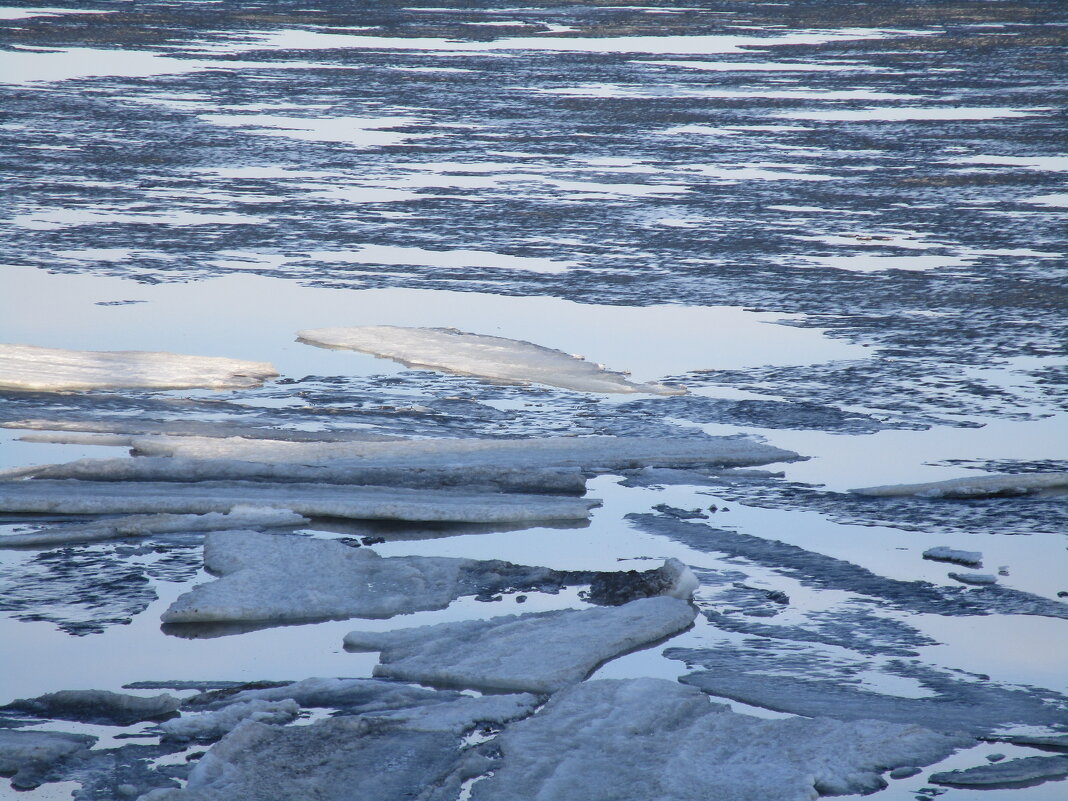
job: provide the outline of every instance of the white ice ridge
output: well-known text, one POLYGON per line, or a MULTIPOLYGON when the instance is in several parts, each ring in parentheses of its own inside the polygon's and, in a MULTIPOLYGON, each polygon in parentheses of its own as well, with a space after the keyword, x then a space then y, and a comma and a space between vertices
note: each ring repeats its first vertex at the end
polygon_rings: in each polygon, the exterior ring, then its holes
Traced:
POLYGON ((15 344, 0 344, 0 389, 51 391, 82 390, 109 388, 235 388, 258 386, 263 380, 279 375, 271 364, 220 357, 193 356, 163 352, 123 351, 79 351, 15 344))
POLYGON ((298 332, 298 341, 326 348, 355 350, 394 360, 413 367, 426 367, 464 375, 470 375, 507 383, 538 383, 582 392, 621 393, 643 392, 664 395, 687 394, 684 388, 656 383, 639 384, 627 380, 625 374, 608 370, 581 357, 520 340, 464 332, 454 329, 387 326, 364 326, 359 327, 311 329, 298 332))
POLYGON ((230 704, 219 710, 187 715, 161 723, 160 728, 166 738, 181 740, 206 739, 218 739, 246 720, 250 720, 270 724, 282 724, 289 723, 297 717, 300 711, 299 704, 290 699, 275 701, 254 700, 230 704))
POLYGON ((1021 496, 1068 490, 1068 473, 1032 473, 1001 475, 984 475, 973 477, 966 477, 931 483, 892 485, 852 489, 851 493, 872 497, 908 497, 959 499, 1021 496))
POLYGON ((160 618, 165 623, 339 619, 351 617, 382 618, 421 610, 442 609, 466 591, 461 582, 461 571, 478 563, 472 560, 444 557, 382 557, 367 548, 353 548, 337 541, 243 531, 209 534, 204 543, 204 563, 207 570, 221 578, 201 584, 177 598, 160 618))
MULTIPOLYGON (((550 693, 582 680, 600 663, 683 630, 691 624, 697 612, 691 604, 677 598, 664 596, 635 600, 622 606, 564 610, 499 617, 484 621, 464 621, 386 632, 350 632, 343 641, 348 648, 381 651, 381 663, 374 668, 374 675, 434 685, 476 689, 484 691, 518 691, 550 693)), ((523 797, 506 793, 500 797, 523 797)))
POLYGON ((508 523, 560 520, 585 520, 598 501, 570 497, 525 495, 322 484, 249 482, 111 482, 63 480, 0 481, 0 512, 83 514, 186 514, 225 513, 240 505, 289 510, 297 514, 308 516, 441 522, 508 523))
POLYGON ((917 726, 868 721, 845 722, 824 718, 763 719, 735 713, 695 689, 662 679, 591 680, 559 693, 537 714, 508 727, 497 740, 503 757, 494 763, 494 774, 472 785, 471 801, 536 798, 540 801, 696 801, 710 798, 719 801, 811 801, 821 795, 865 794, 886 786, 880 772, 897 767, 929 765, 974 742, 969 738, 944 735, 917 726))
POLYGON ((576 468, 549 468, 515 469, 494 466, 482 467, 466 466, 455 468, 448 466, 365 466, 360 460, 334 460, 317 464, 282 462, 261 463, 229 459, 192 459, 181 457, 138 457, 111 459, 81 459, 69 463, 20 468, 0 473, 0 480, 7 478, 70 479, 93 481, 175 481, 194 482, 218 480, 244 480, 363 485, 437 489, 453 487, 503 492, 580 493, 585 492, 585 476, 576 468))
POLYGON ((133 515, 81 524, 49 528, 33 532, 0 536, 0 547, 46 546, 168 533, 217 531, 250 528, 286 527, 304 525, 311 521, 286 509, 236 506, 226 513, 188 514, 157 514, 133 515))
POLYGON ((184 436, 180 437, 161 436, 134 438, 129 442, 135 453, 146 456, 232 459, 259 462, 322 462, 340 459, 358 460, 364 466, 430 467, 494 467, 514 469, 556 468, 576 468, 589 471, 606 471, 647 467, 727 467, 752 466, 800 459, 799 454, 747 439, 731 437, 662 438, 602 436, 513 439, 443 438, 378 442, 302 442, 184 436))

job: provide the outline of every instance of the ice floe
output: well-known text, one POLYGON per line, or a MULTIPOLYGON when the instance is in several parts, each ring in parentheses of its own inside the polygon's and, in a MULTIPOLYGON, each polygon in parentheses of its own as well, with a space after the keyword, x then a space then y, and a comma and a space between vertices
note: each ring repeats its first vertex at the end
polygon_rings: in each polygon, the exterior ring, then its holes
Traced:
POLYGON ((264 380, 278 375, 271 364, 220 357, 195 356, 161 352, 123 351, 77 351, 16 344, 0 344, 0 389, 51 391, 84 390, 107 388, 236 388, 257 386, 264 380))
POLYGON ((230 704, 219 710, 183 716, 160 723, 160 729, 166 738, 178 740, 207 740, 218 739, 246 720, 250 720, 267 724, 285 724, 295 719, 300 711, 299 705, 291 699, 275 701, 252 700, 230 704))
POLYGON ((289 510, 300 515, 368 519, 496 523, 586 519, 598 501, 568 497, 524 495, 323 484, 248 482, 115 482, 59 480, 0 481, 0 511, 71 514, 184 514, 227 513, 235 506, 251 506, 289 510))
POLYGON ((969 567, 982 567, 982 552, 965 551, 955 549, 945 546, 937 546, 924 551, 923 558, 934 561, 950 562, 969 567))
POLYGON ((498 467, 512 469, 557 468, 577 468, 588 471, 605 471, 654 467, 724 467, 751 466, 801 459, 796 453, 744 438, 720 437, 665 438, 608 436, 480 439, 472 438, 403 440, 386 442, 301 442, 184 436, 180 437, 136 437, 129 442, 135 452, 142 455, 232 459, 260 462, 318 462, 340 459, 360 460, 364 466, 436 467, 498 467))
POLYGON ((472 786, 472 801, 537 798, 549 801, 583 798, 587 801, 689 801, 713 797, 719 801, 750 801, 759 797, 779 801, 811 801, 819 795, 866 793, 886 786, 880 772, 900 766, 930 764, 971 743, 969 739, 936 733, 914 725, 900 725, 868 720, 845 723, 827 718, 769 720, 738 714, 685 686, 659 679, 587 681, 555 696, 540 712, 507 728, 496 741, 502 756, 493 764, 493 774, 472 786))
POLYGON ((509 383, 537 383, 585 392, 625 393, 644 392, 663 395, 685 394, 686 389, 656 383, 638 384, 628 381, 622 373, 614 372, 576 356, 528 342, 449 329, 388 326, 365 326, 361 327, 310 329, 298 332, 299 341, 326 348, 355 350, 398 361, 410 366, 428 367, 465 375, 471 375, 509 383))
POLYGON ((33 532, 0 536, 0 547, 46 546, 120 538, 149 536, 154 534, 188 532, 202 532, 248 528, 287 527, 298 526, 310 522, 307 518, 284 509, 235 506, 228 513, 186 514, 157 514, 135 515, 103 520, 90 523, 48 528, 33 532))
POLYGON ((993 788, 1011 786, 1030 786, 1051 780, 1062 779, 1068 776, 1068 756, 1035 756, 966 769, 932 774, 929 778, 931 783, 954 787, 993 788))
POLYGON ((291 700, 303 707, 332 708, 342 710, 347 714, 383 713, 390 710, 423 706, 466 697, 457 692, 437 691, 400 683, 370 679, 321 678, 316 677, 269 687, 241 687, 206 692, 187 700, 185 708, 219 710, 235 704, 254 702, 275 702, 291 700))
POLYGON ((15 712, 56 719, 113 725, 127 725, 141 721, 167 718, 176 714, 180 700, 168 694, 147 697, 124 694, 101 690, 63 690, 28 699, 18 699, 0 708, 4 711, 15 712))
POLYGON ((10 730, 0 728, 0 776, 11 777, 12 787, 17 790, 31 790, 50 778, 48 774, 54 766, 67 760, 84 756, 98 738, 89 735, 55 732, 10 730))
POLYGON ((472 688, 487 691, 521 691, 549 693, 584 679, 599 663, 687 628, 692 622, 697 610, 685 601, 667 596, 637 600, 618 607, 566 610, 499 617, 484 621, 463 621, 389 632, 352 632, 345 637, 346 648, 381 651, 380 664, 374 668, 374 675, 436 685, 472 688))
POLYGON ((1048 491, 1068 491, 1068 473, 1024 473, 1007 475, 986 475, 919 484, 905 484, 851 489, 851 493, 871 497, 902 497, 911 496, 929 498, 961 499, 1007 497, 1041 494, 1048 491))

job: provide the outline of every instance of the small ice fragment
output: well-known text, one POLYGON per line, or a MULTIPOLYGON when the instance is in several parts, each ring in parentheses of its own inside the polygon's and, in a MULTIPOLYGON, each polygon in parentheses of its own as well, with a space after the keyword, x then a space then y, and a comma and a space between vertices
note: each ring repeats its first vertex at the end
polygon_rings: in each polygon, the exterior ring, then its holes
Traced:
POLYGON ((417 367, 425 367, 509 383, 538 383, 583 392, 624 393, 644 392, 662 395, 687 394, 684 388, 656 383, 637 384, 627 380, 622 373, 614 372, 570 354, 523 341, 440 328, 415 328, 392 326, 366 326, 362 327, 313 329, 298 332, 298 341, 325 348, 357 350, 417 367))
POLYGON ((997 576, 990 574, 974 574, 951 572, 947 575, 953 579, 962 583, 979 586, 985 586, 992 585, 997 583, 997 576))
POLYGON ((982 553, 969 551, 957 550, 944 546, 938 546, 924 551, 923 558, 930 560, 956 563, 964 566, 977 568, 982 566, 982 553))
POLYGON ((0 344, 0 389, 52 391, 87 390, 105 388, 237 388, 257 386, 264 380, 279 375, 271 364, 220 357, 193 356, 162 352, 120 351, 76 351, 15 344, 0 344))
POLYGON ((0 776, 11 777, 11 786, 17 790, 31 790, 46 781, 51 767, 57 763, 72 757, 78 757, 86 754, 98 738, 88 735, 59 732, 0 729, 0 776))
POLYGON ((1055 491, 1068 490, 1068 473, 1030 473, 1006 475, 987 475, 954 479, 932 483, 892 485, 852 489, 851 493, 872 497, 901 497, 912 496, 928 498, 960 499, 1010 497, 1039 494, 1045 491, 1055 491))

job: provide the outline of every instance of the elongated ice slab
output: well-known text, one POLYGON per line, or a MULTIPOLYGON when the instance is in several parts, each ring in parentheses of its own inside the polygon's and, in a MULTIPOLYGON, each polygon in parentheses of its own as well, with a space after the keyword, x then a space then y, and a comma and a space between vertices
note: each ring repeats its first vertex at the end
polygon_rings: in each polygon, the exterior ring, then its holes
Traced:
POLYGON ((149 536, 154 534, 186 532, 201 532, 250 528, 281 527, 297 526, 310 522, 307 518, 284 509, 237 506, 226 513, 133 515, 85 524, 50 528, 34 532, 0 536, 0 547, 45 546, 131 537, 149 536))
POLYGON ((938 482, 881 486, 855 489, 849 491, 855 494, 872 497, 903 497, 912 496, 928 498, 962 499, 977 498, 1010 497, 1039 494, 1049 491, 1068 490, 1068 473, 1027 473, 1011 475, 987 475, 954 479, 938 482))
POLYGON ((394 326, 365 326, 361 327, 312 329, 297 332, 299 341, 326 348, 355 350, 398 361, 410 366, 428 367, 454 373, 476 376, 509 383, 537 383, 585 392, 625 393, 644 392, 665 395, 685 394, 685 389, 656 383, 638 384, 628 381, 623 375, 564 352, 517 340, 438 328, 413 328, 394 326))
POLYGON ((946 546, 937 546, 924 551, 923 558, 929 560, 955 563, 970 567, 982 567, 982 553, 975 551, 966 551, 954 549, 946 546))
POLYGON ((973 743, 969 739, 942 735, 916 726, 867 721, 845 723, 827 718, 770 720, 737 714, 688 687, 660 679, 587 681, 558 694, 538 714, 510 726, 497 740, 502 755, 491 776, 472 785, 472 801, 516 799, 607 801, 669 801, 774 799, 778 801, 811 801, 819 795, 865 794, 887 785, 879 773, 898 766, 927 765, 973 743))
POLYGON ((63 480, 0 481, 0 511, 71 514, 196 514, 229 512, 233 507, 243 505, 290 510, 300 515, 368 519, 485 523, 522 522, 586 519, 596 500, 496 493, 475 494, 455 491, 319 484, 248 482, 110 482, 63 480))
POLYGON ((434 439, 369 442, 321 443, 221 438, 160 436, 131 439, 130 444, 137 453, 149 456, 234 459, 261 462, 322 462, 339 459, 359 460, 365 467, 462 466, 499 467, 514 469, 553 468, 577 468, 589 471, 632 469, 644 467, 725 467, 752 466, 800 459, 796 453, 746 439, 730 437, 698 437, 683 439, 602 436, 582 437, 553 437, 522 439, 434 439))
POLYGON ((970 787, 983 788, 992 786, 999 787, 1014 785, 1030 786, 1040 782, 1068 777, 1068 756, 1036 756, 979 766, 974 768, 932 774, 928 780, 932 783, 955 787, 970 787))
POLYGON ((618 607, 566 610, 499 617, 484 621, 463 621, 389 632, 352 632, 345 637, 345 647, 382 651, 380 664, 374 668, 374 675, 437 685, 471 688, 487 691, 513 690, 549 693, 584 679, 599 663, 687 628, 696 616, 696 608, 682 600, 665 596, 638 600, 618 607))
POLYGON ((187 715, 163 722, 159 727, 168 739, 188 740, 206 740, 220 738, 246 720, 251 720, 268 724, 285 724, 295 719, 300 711, 299 705, 291 699, 276 701, 253 700, 231 704, 219 710, 187 715))
POLYGON ((236 388, 257 386, 264 380, 278 375, 271 364, 218 357, 193 356, 162 352, 118 351, 77 351, 16 344, 0 344, 0 389, 42 390, 46 391, 85 390, 105 388, 236 388))

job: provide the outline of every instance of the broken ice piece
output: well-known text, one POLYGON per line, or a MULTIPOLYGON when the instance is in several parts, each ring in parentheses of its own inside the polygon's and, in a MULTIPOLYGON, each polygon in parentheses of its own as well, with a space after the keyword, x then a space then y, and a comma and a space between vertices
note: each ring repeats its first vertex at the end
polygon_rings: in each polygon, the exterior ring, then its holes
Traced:
POLYGON ((0 389, 51 391, 87 390, 107 388, 239 388, 258 386, 263 380, 279 375, 271 364, 220 357, 193 356, 163 352, 123 351, 76 351, 15 344, 0 344, 0 389))
POLYGON ((997 787, 1018 785, 1029 786, 1046 781, 1068 777, 1068 756, 1034 756, 965 769, 932 774, 929 779, 932 783, 955 787, 982 787, 993 786, 997 787))
POLYGON ((928 560, 950 562, 969 567, 982 567, 982 553, 969 551, 957 550, 944 546, 939 546, 925 550, 923 553, 923 558, 928 560))
POLYGON ((911 496, 936 499, 959 499, 1013 497, 1068 490, 1068 473, 1054 473, 1050 472, 1003 475, 986 475, 919 484, 903 484, 851 489, 850 493, 872 497, 904 497, 911 496))
POLYGON ((346 648, 381 651, 381 663, 374 668, 374 675, 440 686, 460 687, 488 691, 519 691, 549 693, 582 680, 600 663, 678 632, 691 625, 697 609, 680 599, 663 596, 633 601, 618 607, 561 610, 434 625, 388 632, 352 632, 345 637, 346 648))
POLYGON ((183 716, 163 722, 160 727, 165 738, 177 740, 211 740, 220 738, 247 719, 270 724, 285 724, 295 719, 300 711, 299 705, 291 699, 277 701, 253 700, 233 703, 215 711, 183 716))
POLYGON ((12 711, 49 718, 99 724, 123 726, 142 721, 162 719, 176 715, 180 700, 168 694, 146 697, 99 690, 63 690, 28 699, 18 699, 0 708, 5 711, 12 711))
POLYGON ((364 326, 360 327, 311 329, 298 332, 298 341, 325 348, 354 350, 397 361, 409 366, 424 367, 508 383, 538 383, 582 392, 629 393, 643 392, 661 395, 687 394, 685 388, 657 383, 637 384, 626 379, 625 374, 612 371, 579 357, 524 341, 465 332, 449 328, 421 328, 390 326, 364 326))
POLYGON ((17 790, 31 790, 45 781, 50 769, 58 763, 84 755, 98 738, 89 735, 55 732, 0 729, 0 776, 11 777, 11 786, 17 790))
POLYGON ((965 573, 951 572, 947 575, 953 579, 962 583, 978 586, 985 586, 992 585, 997 583, 997 576, 992 574, 973 574, 965 573))

